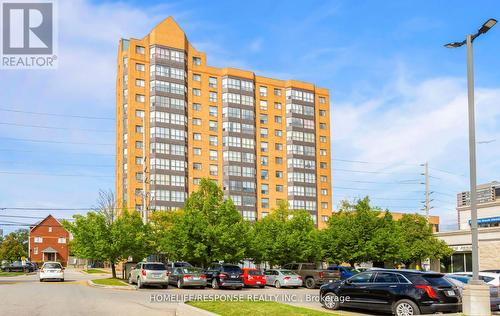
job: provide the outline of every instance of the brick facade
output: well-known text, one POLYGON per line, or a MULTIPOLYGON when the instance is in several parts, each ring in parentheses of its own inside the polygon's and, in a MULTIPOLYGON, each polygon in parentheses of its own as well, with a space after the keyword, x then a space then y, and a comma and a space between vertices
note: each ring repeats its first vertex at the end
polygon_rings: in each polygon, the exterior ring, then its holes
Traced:
POLYGON ((35 262, 40 264, 47 261, 56 261, 60 262, 66 267, 69 255, 69 250, 68 246, 69 240, 69 234, 67 230, 63 228, 60 222, 50 214, 45 219, 38 223, 30 229, 29 244, 29 255, 30 261, 35 262))

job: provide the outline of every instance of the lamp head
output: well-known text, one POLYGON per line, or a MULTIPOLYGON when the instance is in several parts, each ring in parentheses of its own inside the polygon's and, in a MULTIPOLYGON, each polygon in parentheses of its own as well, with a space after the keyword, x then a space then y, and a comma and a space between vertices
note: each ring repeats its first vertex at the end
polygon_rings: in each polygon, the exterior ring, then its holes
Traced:
POLYGON ((489 19, 489 20, 485 22, 479 30, 478 33, 482 34, 485 33, 491 29, 497 22, 497 20, 493 19, 489 19))

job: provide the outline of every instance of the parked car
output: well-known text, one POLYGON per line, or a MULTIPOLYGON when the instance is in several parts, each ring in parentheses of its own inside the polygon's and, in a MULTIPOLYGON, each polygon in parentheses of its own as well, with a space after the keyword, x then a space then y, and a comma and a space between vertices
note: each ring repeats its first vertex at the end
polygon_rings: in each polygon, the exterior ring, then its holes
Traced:
POLYGON ((178 261, 174 262, 169 262, 165 264, 168 270, 171 271, 175 268, 182 267, 194 267, 188 262, 181 262, 178 261))
POLYGON ((213 289, 230 287, 236 289, 240 289, 244 286, 243 279, 243 272, 239 266, 230 264, 225 264, 215 263, 210 266, 205 272, 207 279, 207 284, 211 285, 213 289))
POLYGON ((64 267, 58 262, 45 262, 39 271, 39 278, 40 282, 51 279, 54 280, 58 280, 62 282, 64 282, 64 267))
POLYGON ((2 271, 7 272, 30 272, 34 271, 34 267, 26 262, 24 265, 22 261, 14 261, 13 263, 2 266, 2 271))
POLYGON ((302 277, 304 284, 307 288, 312 289, 331 281, 335 281, 340 279, 340 271, 331 271, 323 269, 318 268, 317 264, 311 263, 291 263, 283 266, 283 269, 292 271, 296 273, 302 277))
MULTIPOLYGON (((462 295, 465 285, 469 282, 471 278, 467 276, 450 274, 446 274, 445 277, 456 286, 460 291, 461 295, 462 295)), ((499 287, 493 286, 490 285, 490 303, 491 311, 499 311, 500 309, 500 298, 499 287)))
POLYGON ((169 276, 165 264, 157 262, 139 262, 129 273, 128 280, 129 284, 137 284, 137 288, 142 288, 146 285, 159 285, 164 288, 168 287, 169 280, 169 276))
POLYGON ((423 314, 429 314, 437 312, 460 312, 462 307, 459 290, 440 273, 413 270, 381 269, 373 269, 355 275, 348 279, 323 285, 320 289, 320 300, 325 308, 335 310, 341 307, 357 308, 392 313, 398 316, 403 316, 423 314))
MULTIPOLYGON (((496 287, 500 286, 500 274, 496 273, 486 272, 479 272, 479 279, 490 285, 496 286, 496 287)), ((454 272, 453 274, 457 275, 461 275, 465 276, 472 277, 472 272, 454 272)))
POLYGON ((271 269, 265 271, 265 276, 267 285, 273 286, 277 288, 286 287, 290 287, 297 288, 303 285, 303 278, 299 275, 291 270, 281 269, 271 269))
POLYGON ((178 267, 173 269, 169 276, 169 284, 175 285, 179 288, 190 287, 194 287, 205 288, 207 284, 207 280, 206 276, 203 272, 202 269, 189 266, 184 267, 178 267))
POLYGON ((244 268, 242 269, 243 273, 244 286, 247 287, 257 287, 264 288, 266 284, 266 277, 265 277, 263 272, 257 269, 253 268, 244 268))
POLYGON ((332 271, 339 271, 340 275, 340 279, 343 280, 348 278, 360 272, 356 269, 351 267, 341 266, 331 266, 327 268, 327 270, 332 271))

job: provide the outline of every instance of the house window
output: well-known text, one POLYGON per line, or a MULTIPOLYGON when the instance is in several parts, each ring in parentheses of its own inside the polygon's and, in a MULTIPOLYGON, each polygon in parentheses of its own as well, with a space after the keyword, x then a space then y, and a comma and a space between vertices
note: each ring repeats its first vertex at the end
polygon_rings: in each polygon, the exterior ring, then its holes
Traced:
POLYGON ((138 46, 137 44, 136 49, 136 53, 138 54, 142 54, 142 56, 145 52, 145 48, 142 46, 138 46))
POLYGON ((193 57, 193 64, 196 65, 201 65, 201 58, 197 57, 193 57))
POLYGON ((34 242, 37 243, 42 243, 43 242, 43 238, 38 236, 34 238, 34 242))
POLYGON ((52 232, 52 227, 48 227, 48 232, 52 232))
POLYGON ((66 242, 66 238, 64 237, 59 237, 58 239, 58 243, 61 244, 65 244, 66 242))
POLYGON ((201 75, 199 74, 193 74, 192 78, 194 82, 195 81, 201 81, 201 75))
POLYGON ((33 250, 34 254, 34 255, 38 255, 38 247, 34 247, 34 252, 33 250))

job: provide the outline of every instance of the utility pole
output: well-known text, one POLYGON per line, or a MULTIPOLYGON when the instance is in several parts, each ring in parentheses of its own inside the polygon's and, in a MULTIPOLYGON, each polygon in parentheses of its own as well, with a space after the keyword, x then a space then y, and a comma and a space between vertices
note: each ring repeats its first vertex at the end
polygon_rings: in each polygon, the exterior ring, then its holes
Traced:
POLYGON ((425 188, 426 194, 425 205, 426 219, 428 223, 429 221, 429 210, 430 212, 429 203, 429 176, 428 167, 428 163, 426 160, 425 165, 425 184, 426 190, 425 188))
POLYGON ((143 161, 143 190, 142 195, 143 199, 142 200, 142 212, 143 222, 146 223, 148 222, 148 218, 147 197, 147 193, 146 189, 147 189, 146 181, 147 177, 146 176, 147 172, 146 145, 146 129, 145 125, 146 121, 143 117, 144 126, 143 124, 143 139, 142 137, 143 145, 142 149, 143 161))

